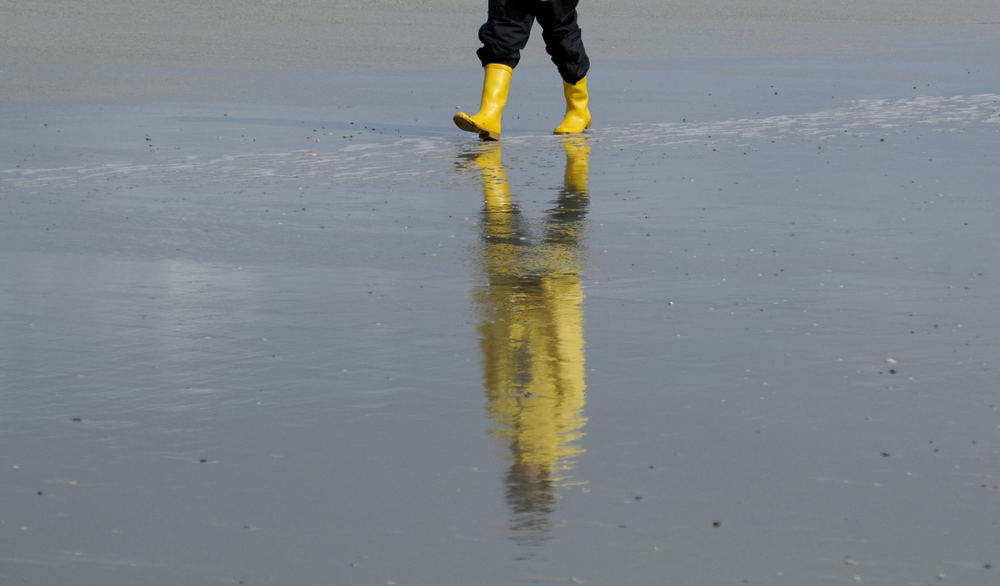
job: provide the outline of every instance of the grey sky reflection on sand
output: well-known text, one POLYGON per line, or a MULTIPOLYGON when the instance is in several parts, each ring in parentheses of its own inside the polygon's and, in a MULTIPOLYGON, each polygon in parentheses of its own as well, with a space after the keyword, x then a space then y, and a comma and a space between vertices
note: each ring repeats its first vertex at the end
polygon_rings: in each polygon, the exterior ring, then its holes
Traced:
POLYGON ((589 147, 585 137, 568 137, 561 140, 566 159, 564 182, 552 209, 547 210, 538 235, 512 198, 499 143, 485 143, 463 156, 463 163, 480 171, 484 201, 478 262, 485 278, 474 295, 480 316, 480 339, 491 434, 506 444, 508 461, 504 484, 512 540, 522 546, 521 557, 532 557, 534 549, 551 538, 550 516, 554 511, 560 487, 586 482, 572 477, 575 460, 585 451, 580 444, 584 435, 585 373, 581 247, 588 202, 587 184, 589 147))
POLYGON ((227 384, 205 375, 218 353, 236 360, 245 351, 232 339, 233 325, 252 322, 256 277, 249 271, 227 270, 188 260, 136 261, 105 257, 85 257, 24 253, 10 261, 11 276, 36 294, 17 298, 17 306, 5 308, 26 325, 10 345, 20 366, 9 374, 27 377, 19 383, 27 388, 43 387, 73 403, 95 400, 118 412, 136 408, 136 404, 117 402, 131 395, 141 396, 144 409, 179 409, 194 389, 205 390, 227 384))

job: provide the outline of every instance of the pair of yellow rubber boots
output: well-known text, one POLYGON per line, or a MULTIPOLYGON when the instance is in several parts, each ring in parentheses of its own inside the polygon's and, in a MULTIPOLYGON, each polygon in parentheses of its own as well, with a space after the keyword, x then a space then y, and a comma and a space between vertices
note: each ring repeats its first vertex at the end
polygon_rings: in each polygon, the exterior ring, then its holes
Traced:
MULTIPOLYGON (((470 132, 477 132, 482 140, 500 140, 502 112, 507 100, 512 68, 503 64, 490 63, 485 66, 485 74, 480 111, 471 116, 463 112, 456 113, 452 119, 460 129, 470 132)), ((563 82, 566 105, 566 114, 561 124, 554 129, 554 134, 569 134, 580 133, 590 127, 592 118, 588 106, 589 98, 586 77, 573 84, 563 82)))

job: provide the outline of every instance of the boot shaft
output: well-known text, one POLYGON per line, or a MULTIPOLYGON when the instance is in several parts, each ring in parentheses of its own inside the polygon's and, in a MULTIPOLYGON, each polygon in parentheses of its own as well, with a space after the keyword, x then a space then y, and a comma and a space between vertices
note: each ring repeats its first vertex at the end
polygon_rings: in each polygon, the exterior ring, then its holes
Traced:
POLYGON ((589 93, 587 87, 587 80, 585 76, 573 85, 563 81, 564 94, 566 102, 566 114, 561 124, 554 130, 554 134, 571 134, 580 133, 591 126, 592 119, 589 109, 589 93))

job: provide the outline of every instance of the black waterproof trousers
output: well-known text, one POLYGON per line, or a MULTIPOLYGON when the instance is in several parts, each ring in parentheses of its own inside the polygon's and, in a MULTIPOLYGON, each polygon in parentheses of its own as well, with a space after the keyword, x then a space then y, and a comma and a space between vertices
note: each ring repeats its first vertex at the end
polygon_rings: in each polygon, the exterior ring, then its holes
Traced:
POLYGON ((515 67, 519 61, 520 52, 527 44, 533 22, 537 19, 542 28, 547 52, 558 69, 561 76, 567 83, 574 84, 587 75, 590 63, 583 45, 580 28, 577 23, 576 8, 579 0, 489 0, 488 21, 480 28, 479 37, 484 46, 476 52, 484 67, 491 62, 515 67))

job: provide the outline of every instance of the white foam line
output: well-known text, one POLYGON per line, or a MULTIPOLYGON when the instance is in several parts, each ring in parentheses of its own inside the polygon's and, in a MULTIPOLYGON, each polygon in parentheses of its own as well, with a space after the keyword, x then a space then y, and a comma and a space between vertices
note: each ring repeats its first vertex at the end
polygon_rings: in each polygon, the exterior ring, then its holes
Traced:
MULTIPOLYGON (((0 184, 17 188, 48 186, 67 186, 112 179, 144 181, 187 181, 240 184, 262 179, 295 181, 307 178, 317 178, 335 182, 393 178, 410 179, 431 176, 443 167, 435 160, 454 158, 455 140, 448 137, 390 139, 386 142, 357 142, 326 151, 300 149, 274 153, 241 153, 213 156, 189 155, 158 163, 108 162, 88 167, 82 166, 0 170, 0 184)), ((647 123, 600 129, 590 134, 593 144, 609 143, 612 148, 625 149, 651 145, 666 146, 733 141, 745 146, 757 140, 774 140, 798 137, 828 140, 844 135, 856 137, 916 128, 955 131, 976 124, 1000 124, 1000 94, 987 93, 977 95, 929 96, 901 99, 867 99, 851 101, 839 107, 817 112, 689 123, 647 123)), ((508 136, 503 144, 513 149, 535 145, 551 135, 508 136)))
POLYGON ((979 94, 981 95, 941 97, 927 96, 909 99, 876 99, 858 100, 841 107, 820 112, 795 115, 779 115, 755 119, 740 119, 724 121, 692 123, 637 124, 618 129, 607 129, 603 134, 617 136, 619 142, 634 145, 656 142, 662 144, 680 144, 693 139, 716 142, 723 138, 782 138, 790 136, 833 136, 841 134, 862 135, 920 125, 927 127, 933 126, 964 125, 983 122, 996 123, 1000 99, 1000 94, 979 94))
POLYGON ((22 169, 24 168, 0 170, 0 173, 9 174, 17 174, 25 176, 30 176, 43 173, 51 173, 69 171, 75 171, 83 169, 85 167, 77 166, 70 166, 66 167, 41 168, 33 169, 22 169))

